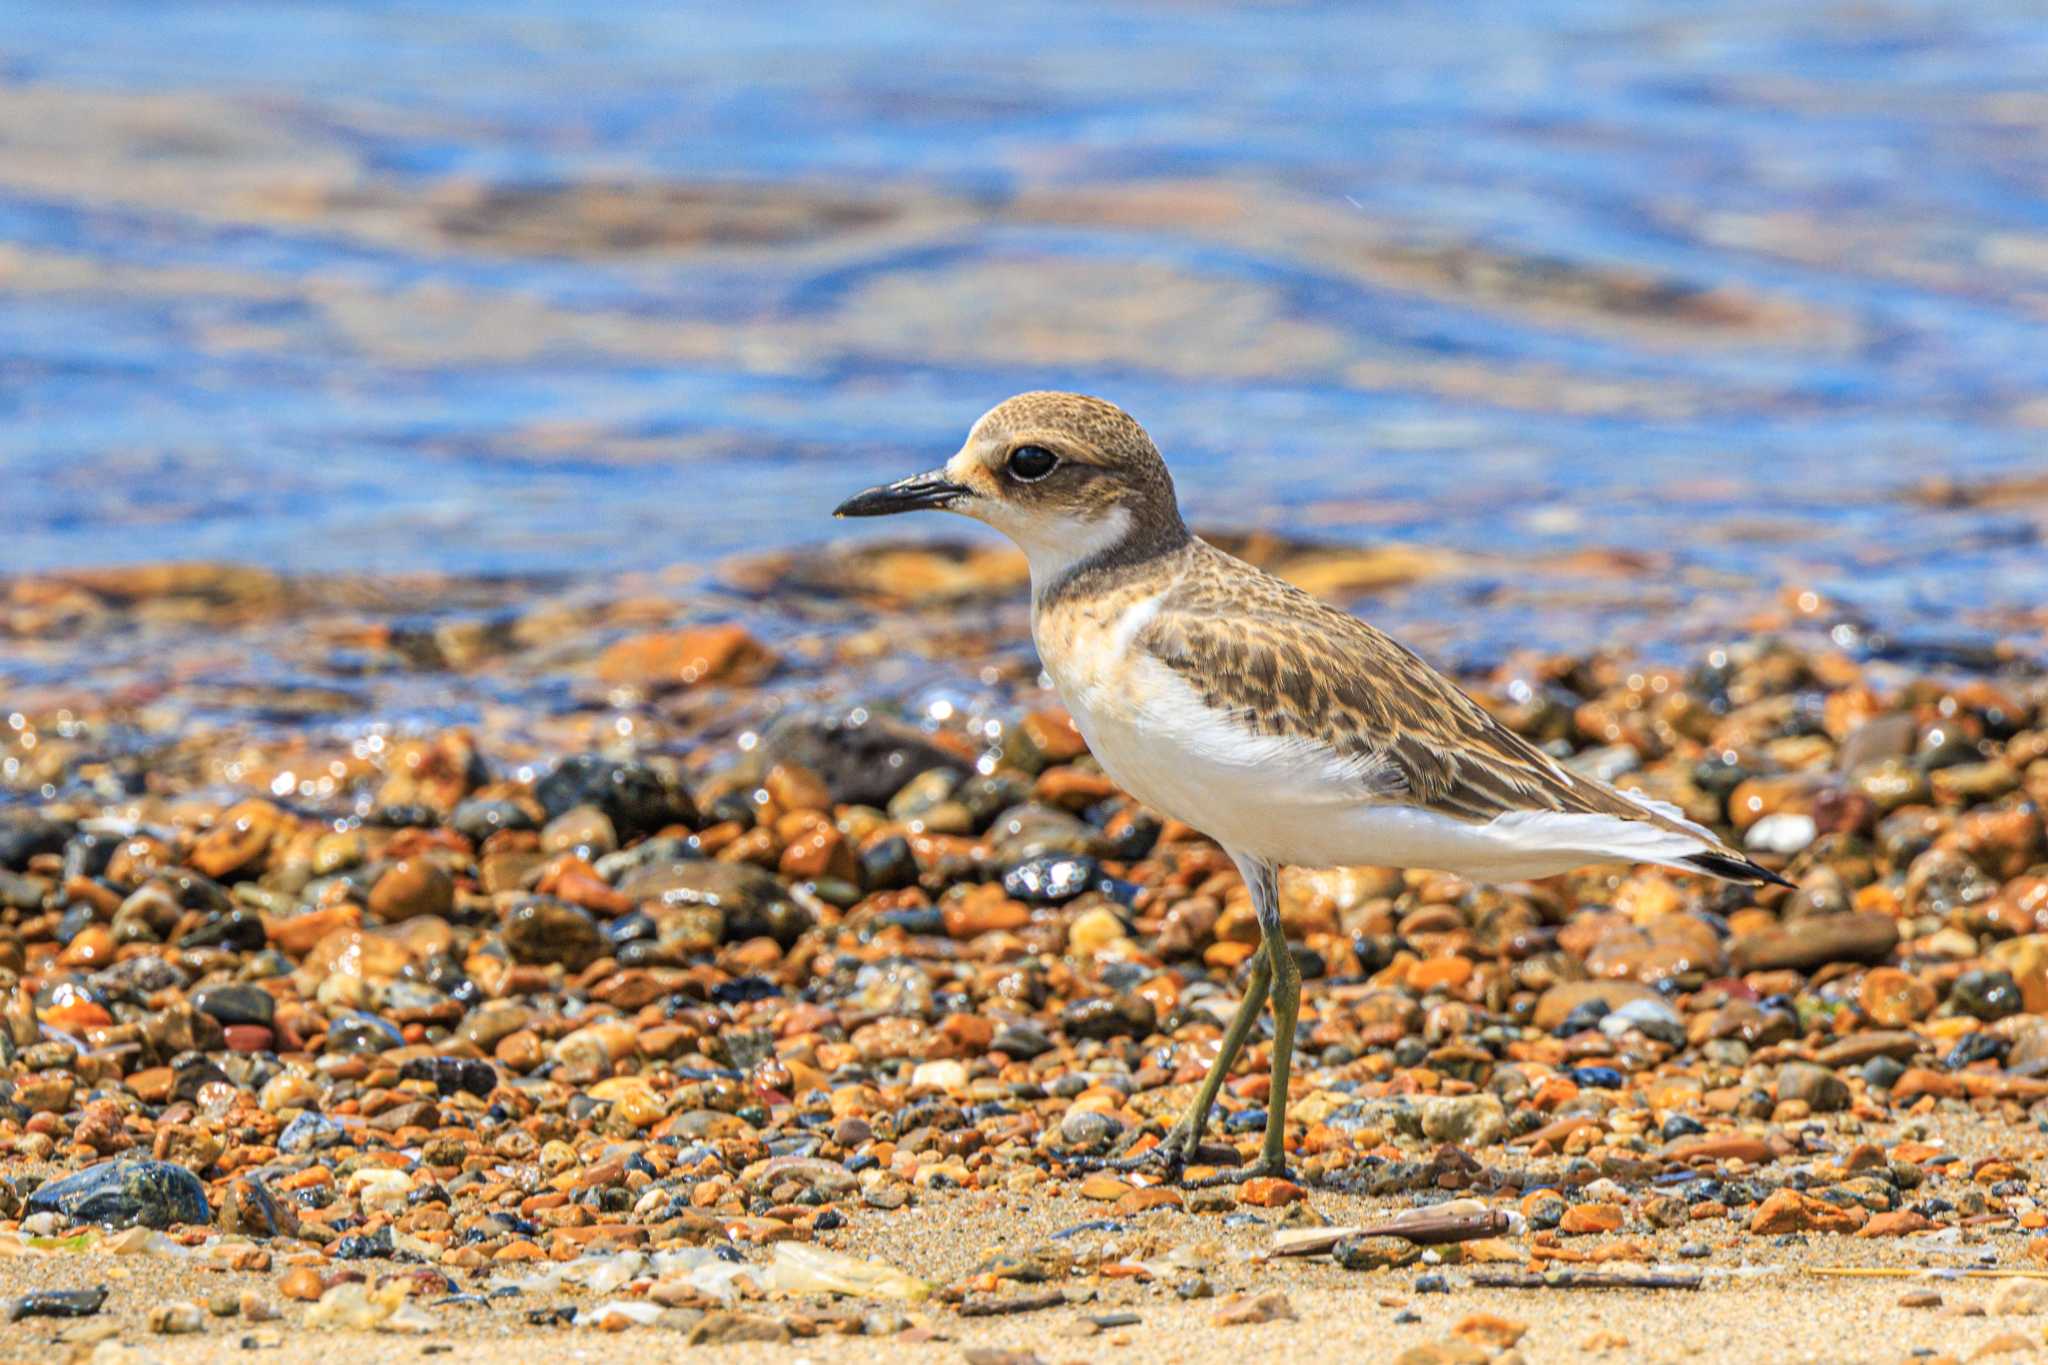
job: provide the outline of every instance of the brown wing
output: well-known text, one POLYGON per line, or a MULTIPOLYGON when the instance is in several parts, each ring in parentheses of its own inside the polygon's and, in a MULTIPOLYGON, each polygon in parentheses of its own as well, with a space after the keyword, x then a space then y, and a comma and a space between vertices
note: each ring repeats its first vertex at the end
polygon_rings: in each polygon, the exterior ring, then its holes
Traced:
MULTIPOLYGON (((1390 636, 1278 579, 1203 545, 1155 618, 1135 642, 1178 673, 1210 706, 1236 713, 1254 732, 1322 746, 1365 771, 1398 773, 1401 790, 1361 790, 1361 800, 1390 797, 1456 818, 1480 823, 1515 810, 1595 813, 1698 834, 1593 779, 1569 771, 1504 726, 1456 685, 1390 636)), ((1748 880, 1769 875, 1723 845, 1707 857, 1736 864, 1737 870, 1703 864, 1703 869, 1748 880)))

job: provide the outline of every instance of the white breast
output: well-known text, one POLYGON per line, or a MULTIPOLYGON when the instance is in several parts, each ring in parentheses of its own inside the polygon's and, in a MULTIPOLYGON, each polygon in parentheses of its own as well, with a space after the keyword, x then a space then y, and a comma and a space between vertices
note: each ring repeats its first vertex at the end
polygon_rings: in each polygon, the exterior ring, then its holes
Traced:
POLYGON ((1344 761, 1301 742, 1256 735, 1225 713, 1213 710, 1170 668, 1132 643, 1161 608, 1159 596, 1132 602, 1113 617, 1070 613, 1058 627, 1037 629, 1040 652, 1060 694, 1095 757, 1118 783, 1149 806, 1185 821, 1237 851, 1294 862, 1315 861, 1293 852, 1302 816, 1314 811, 1326 818, 1358 805, 1376 791, 1385 791, 1393 773, 1382 765, 1344 761))
POLYGON ((1592 862, 1617 860, 1671 863, 1711 847, 1704 839, 1606 815, 1518 811, 1478 825, 1403 803, 1402 774, 1388 761, 1346 759, 1320 744, 1255 734, 1231 714, 1212 709, 1169 667, 1132 644, 1161 608, 1158 596, 1131 603, 1114 616, 1068 612, 1057 626, 1033 622, 1042 658, 1072 718, 1107 773, 1139 800, 1204 832, 1232 851, 1279 863, 1313 866, 1364 865, 1436 868, 1493 881, 1550 875, 1592 862))

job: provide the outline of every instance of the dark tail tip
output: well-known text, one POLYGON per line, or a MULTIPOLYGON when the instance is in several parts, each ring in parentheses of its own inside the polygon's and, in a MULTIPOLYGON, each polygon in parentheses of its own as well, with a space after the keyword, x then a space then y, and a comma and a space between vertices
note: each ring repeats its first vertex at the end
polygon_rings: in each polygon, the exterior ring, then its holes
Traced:
POLYGON ((1794 883, 1746 858, 1727 854, 1709 853, 1692 856, 1682 860, 1687 864, 1711 875, 1734 882, 1752 885, 1774 885, 1791 889, 1794 883))

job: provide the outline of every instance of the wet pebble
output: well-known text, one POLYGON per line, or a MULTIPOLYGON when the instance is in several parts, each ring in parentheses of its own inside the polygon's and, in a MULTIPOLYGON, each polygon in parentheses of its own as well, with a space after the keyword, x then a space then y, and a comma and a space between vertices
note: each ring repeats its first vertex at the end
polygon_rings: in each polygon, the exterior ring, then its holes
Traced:
POLYGON ((122 1160, 104 1162, 39 1186, 26 1201, 30 1211, 56 1213, 76 1223, 94 1223, 117 1227, 140 1225, 161 1229, 180 1223, 205 1224, 212 1218, 201 1182, 185 1167, 158 1160, 122 1160))

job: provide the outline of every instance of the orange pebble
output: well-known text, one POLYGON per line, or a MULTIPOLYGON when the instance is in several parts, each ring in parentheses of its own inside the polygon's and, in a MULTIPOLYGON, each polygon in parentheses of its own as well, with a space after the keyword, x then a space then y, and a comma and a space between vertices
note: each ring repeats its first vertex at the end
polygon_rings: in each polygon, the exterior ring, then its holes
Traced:
POLYGON ((1474 967, 1469 959, 1454 956, 1429 958, 1416 962, 1408 971, 1408 986, 1418 991, 1437 989, 1454 989, 1463 985, 1472 978, 1474 967))

